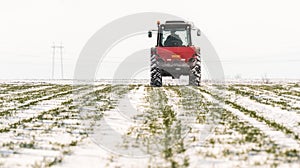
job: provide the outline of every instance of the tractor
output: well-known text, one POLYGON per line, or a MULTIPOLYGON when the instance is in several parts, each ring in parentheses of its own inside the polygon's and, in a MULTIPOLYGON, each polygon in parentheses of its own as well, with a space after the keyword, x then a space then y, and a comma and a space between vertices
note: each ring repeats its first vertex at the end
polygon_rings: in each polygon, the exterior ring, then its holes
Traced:
POLYGON ((148 33, 148 37, 151 38, 153 31, 157 31, 157 42, 156 46, 151 48, 151 55, 150 59, 151 63, 150 69, 151 79, 150 86, 162 87, 162 77, 169 76, 173 79, 179 79, 181 75, 189 76, 189 85, 200 86, 201 74, 200 48, 195 46, 192 44, 191 33, 192 31, 196 31, 198 37, 201 34, 199 29, 195 29, 192 24, 184 21, 166 21, 165 24, 160 24, 160 21, 157 21, 157 30, 150 30, 148 33))

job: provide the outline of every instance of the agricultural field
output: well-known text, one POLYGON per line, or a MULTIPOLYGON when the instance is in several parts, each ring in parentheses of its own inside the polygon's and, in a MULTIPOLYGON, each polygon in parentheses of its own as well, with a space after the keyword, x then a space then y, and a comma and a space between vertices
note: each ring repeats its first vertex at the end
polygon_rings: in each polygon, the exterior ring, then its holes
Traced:
POLYGON ((54 82, 0 82, 0 167, 10 168, 15 167, 30 167, 34 168, 45 167, 176 167, 293 167, 300 168, 300 83, 292 82, 270 84, 250 83, 239 83, 221 84, 203 83, 201 87, 181 86, 150 87, 145 84, 120 84, 96 83, 92 85, 54 82))

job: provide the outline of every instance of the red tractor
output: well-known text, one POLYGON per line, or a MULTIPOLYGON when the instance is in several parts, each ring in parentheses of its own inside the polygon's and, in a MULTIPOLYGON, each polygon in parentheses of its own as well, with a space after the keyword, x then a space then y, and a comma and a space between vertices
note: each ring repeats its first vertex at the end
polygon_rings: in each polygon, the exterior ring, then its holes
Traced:
POLYGON ((192 25, 184 21, 166 21, 164 25, 157 21, 158 30, 150 30, 147 37, 152 38, 152 31, 157 31, 157 43, 155 47, 151 48, 151 80, 150 85, 159 87, 162 86, 162 76, 170 76, 174 79, 178 79, 182 75, 189 75, 189 85, 199 86, 201 78, 201 67, 200 52, 200 48, 193 46, 191 36, 192 30, 197 30, 197 36, 200 36, 200 29, 194 29, 192 25))

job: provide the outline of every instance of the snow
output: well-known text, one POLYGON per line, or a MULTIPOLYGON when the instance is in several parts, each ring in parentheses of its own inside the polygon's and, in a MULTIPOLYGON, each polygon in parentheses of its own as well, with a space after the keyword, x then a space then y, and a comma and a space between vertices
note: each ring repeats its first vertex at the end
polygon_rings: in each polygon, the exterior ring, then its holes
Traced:
MULTIPOLYGON (((65 91, 55 94, 45 95, 36 99, 30 99, 22 103, 5 102, 5 106, 0 107, 1 113, 8 109, 11 113, 3 113, 0 119, 0 130, 9 129, 0 133, 0 167, 45 167, 50 164, 55 168, 70 167, 131 167, 170 167, 170 160, 164 158, 161 148, 153 155, 146 152, 145 146, 140 143, 135 144, 137 136, 145 126, 145 117, 153 108, 148 101, 150 98, 148 80, 132 81, 138 85, 121 96, 110 93, 98 92, 105 97, 94 102, 96 95, 92 94, 97 90, 101 90, 111 84, 122 83, 128 84, 128 81, 103 80, 94 82, 89 87, 83 86, 71 88, 73 92, 65 91), (84 114, 96 117, 89 120, 84 119, 84 114), (101 111, 98 109, 107 107, 109 102, 114 106, 101 111), (74 101, 67 104, 70 100, 74 101)), ((299 167, 299 157, 300 141, 289 134, 275 128, 262 121, 248 115, 243 111, 232 106, 219 101, 216 97, 202 91, 195 87, 186 87, 186 79, 173 80, 163 79, 166 84, 182 86, 154 88, 165 94, 167 101, 163 106, 169 105, 176 115, 176 122, 182 119, 191 129, 183 134, 183 142, 185 151, 181 153, 174 152, 171 159, 180 165, 187 156, 190 167, 271 167, 274 163, 282 167, 299 167), (260 142, 248 142, 242 141, 247 133, 242 133, 221 123, 230 121, 218 119, 213 127, 206 123, 197 123, 196 118, 195 103, 191 109, 186 109, 182 103, 184 97, 178 96, 174 89, 180 87, 201 95, 204 99, 198 100, 205 104, 209 111, 206 117, 214 110, 224 109, 236 116, 238 123, 249 125, 263 133, 263 140, 270 142, 262 147, 277 144, 276 149, 281 152, 296 150, 296 158, 285 155, 281 156, 261 150, 257 153, 254 149, 259 148, 260 142)), ((215 94, 223 99, 237 104, 248 110, 255 111, 257 115, 281 125, 291 130, 293 134, 300 134, 300 115, 298 111, 286 109, 282 106, 276 105, 274 106, 258 102, 246 96, 238 95, 232 92, 221 90, 210 83, 205 83, 200 88, 215 94)), ((39 81, 29 80, 19 81, 1 81, 0 83, 21 85, 28 84, 35 85, 39 87, 34 87, 22 90, 12 90, 1 97, 9 96, 13 98, 45 89, 50 89, 55 86, 72 85, 74 81, 63 80, 51 81, 39 81), (38 86, 39 84, 45 84, 45 86, 38 86)), ((243 88, 247 92, 254 91, 260 98, 287 102, 290 107, 300 107, 299 97, 292 95, 284 95, 278 96, 275 92, 243 88)), ((292 91, 299 92, 299 87, 292 87, 292 91)), ((155 143, 160 144, 163 139, 157 139, 155 143)), ((119 89, 129 89, 120 84, 119 89)), ((163 119, 158 117, 158 123, 163 119)), ((253 85, 249 82, 245 85, 253 85)), ((254 84, 259 86, 259 82, 254 84)))

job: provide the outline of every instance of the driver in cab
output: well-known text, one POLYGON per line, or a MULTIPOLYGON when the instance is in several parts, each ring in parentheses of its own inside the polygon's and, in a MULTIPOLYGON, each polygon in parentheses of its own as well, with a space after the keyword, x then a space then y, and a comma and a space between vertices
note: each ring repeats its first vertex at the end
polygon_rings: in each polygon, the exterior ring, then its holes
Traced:
POLYGON ((169 35, 164 43, 164 46, 172 47, 177 46, 182 46, 182 41, 180 37, 178 37, 180 36, 174 33, 177 31, 173 30, 172 30, 170 35, 169 35))

